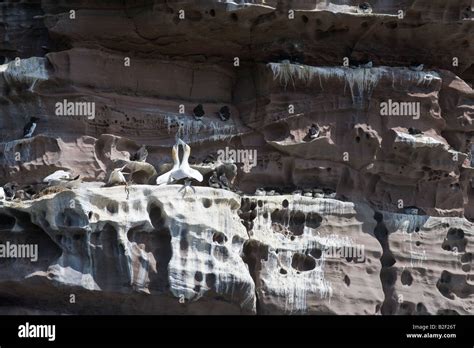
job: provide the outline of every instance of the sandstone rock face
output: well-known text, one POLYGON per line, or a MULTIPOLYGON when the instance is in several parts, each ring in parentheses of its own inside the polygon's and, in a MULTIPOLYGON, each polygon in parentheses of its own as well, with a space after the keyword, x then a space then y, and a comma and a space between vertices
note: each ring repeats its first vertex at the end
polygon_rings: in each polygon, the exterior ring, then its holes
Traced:
POLYGON ((470 0, 448 1, 372 0, 370 12, 360 10, 359 1, 331 0, 201 1, 197 2, 143 1, 106 2, 83 0, 73 2, 44 0, 0 3, 0 184, 17 183, 17 195, 0 203, 0 313, 169 314, 474 314, 473 242, 474 230, 473 138, 474 134, 474 17, 470 0), (155 186, 156 177, 171 168, 170 150, 177 135, 192 147, 189 163, 205 176, 202 183, 155 186), (37 260, 3 255, 1 246, 37 245, 37 260), (62 169, 81 178, 63 185, 45 187, 42 178, 62 169), (129 185, 104 187, 111 170, 124 167, 129 185), (33 137, 22 139, 23 128, 32 116, 40 119, 33 137), (134 161, 134 155, 144 144, 148 152, 146 162, 134 161), (214 175, 227 177, 230 185, 210 185, 214 175), (192 113, 199 103, 206 112, 200 121, 192 113), (218 115, 225 105, 231 114, 227 121, 218 115), (317 136, 310 137, 311 128, 319 130, 317 136))

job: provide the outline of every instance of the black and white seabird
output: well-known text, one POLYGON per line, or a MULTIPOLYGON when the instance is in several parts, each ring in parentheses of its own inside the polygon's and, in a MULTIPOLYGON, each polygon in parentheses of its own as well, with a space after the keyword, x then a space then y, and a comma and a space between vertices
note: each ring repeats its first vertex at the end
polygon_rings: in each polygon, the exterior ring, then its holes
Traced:
POLYGON ((212 154, 208 154, 204 160, 203 161, 204 164, 207 164, 216 162, 216 157, 212 154))
POLYGON ((362 64, 361 63, 360 68, 372 68, 373 66, 373 62, 371 61, 368 62, 364 64, 362 64))
POLYGON ((424 67, 424 64, 415 64, 410 66, 410 70, 417 71, 423 71, 424 67))
POLYGON ((230 190, 230 184, 228 179, 224 172, 223 174, 220 175, 219 180, 220 183, 222 188, 230 190))
POLYGON ((316 124, 312 124, 308 132, 308 134, 311 139, 314 139, 318 137, 320 133, 320 129, 319 128, 316 124))
POLYGON ((411 127, 410 128, 409 126, 408 131, 410 135, 415 135, 422 134, 423 132, 415 128, 411 127))
POLYGON ((359 11, 363 13, 369 14, 372 13, 372 7, 369 2, 364 2, 360 4, 359 5, 359 11))
POLYGON ((127 174, 122 172, 125 167, 124 165, 124 167, 113 169, 109 177, 107 184, 107 186, 126 185, 127 185, 127 181, 125 178, 124 174, 127 174))
POLYGON ((131 154, 130 160, 132 161, 145 162, 147 158, 148 154, 148 152, 145 145, 142 145, 138 151, 132 155, 131 154))
POLYGON ((219 116, 222 121, 226 121, 229 120, 230 116, 230 110, 228 106, 225 106, 221 107, 218 113, 219 116))
POLYGON ((16 182, 10 182, 6 184, 3 187, 5 194, 5 198, 8 200, 10 200, 14 198, 18 185, 16 182))
POLYGON ((23 134, 23 138, 31 138, 37 126, 37 123, 40 119, 36 117, 31 117, 29 122, 25 125, 23 134))
POLYGON ((213 171, 213 172, 208 182, 209 182, 209 187, 216 188, 221 188, 221 187, 218 176, 216 171, 213 171))
POLYGON ((202 118, 204 115, 205 113, 202 104, 198 104, 193 110, 193 114, 195 119, 199 121, 203 119, 202 118))

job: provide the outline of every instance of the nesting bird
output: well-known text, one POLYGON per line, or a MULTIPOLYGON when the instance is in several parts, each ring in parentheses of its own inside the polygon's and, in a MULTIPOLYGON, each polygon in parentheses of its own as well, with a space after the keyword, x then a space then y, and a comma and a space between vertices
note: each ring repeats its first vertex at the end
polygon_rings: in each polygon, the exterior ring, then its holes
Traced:
POLYGON ((123 172, 122 171, 125 167, 126 166, 123 167, 114 169, 111 173, 108 180, 107 185, 110 186, 123 185, 127 185, 127 180, 126 180, 123 172))
POLYGON ((36 117, 31 117, 29 122, 25 125, 23 132, 23 138, 31 138, 37 126, 37 123, 40 119, 36 117))
POLYGON ((219 117, 222 121, 226 121, 229 120, 230 116, 230 110, 228 106, 225 106, 221 107, 218 113, 219 117))
POLYGON ((371 61, 368 62, 364 64, 362 64, 358 67, 366 69, 374 67, 373 66, 373 62, 371 61))
POLYGON ((202 104, 198 104, 193 110, 193 114, 195 119, 199 121, 201 121, 205 113, 203 108, 202 104))
POLYGON ((225 189, 230 190, 230 183, 225 173, 224 173, 220 175, 219 180, 221 187, 221 188, 225 189))
POLYGON ((215 156, 212 154, 208 154, 204 160, 203 159, 203 163, 207 164, 212 163, 214 163, 216 160, 215 156))
POLYGON ((417 65, 412 65, 410 66, 410 70, 416 71, 420 72, 418 71, 423 71, 424 67, 424 64, 421 64, 417 65))
POLYGON ((3 188, 4 189, 5 197, 8 200, 10 200, 14 198, 18 185, 16 182, 10 182, 6 184, 5 184, 3 188))
POLYGON ((319 128, 316 124, 312 124, 308 132, 308 134, 311 139, 314 139, 318 137, 320 133, 320 129, 319 128))
POLYGON ((359 12, 363 13, 368 14, 372 13, 372 7, 369 2, 364 2, 360 4, 359 3, 358 9, 359 7, 359 12))
POLYGON ((131 161, 145 162, 147 158, 148 154, 148 152, 145 145, 142 145, 138 151, 129 157, 131 161))
POLYGON ((210 178, 209 179, 208 184, 209 182, 209 187, 216 188, 221 188, 219 181, 216 170, 215 172, 214 170, 210 178))
POLYGON ((411 135, 416 135, 424 133, 418 129, 411 127, 408 128, 408 133, 411 135))
POLYGON ((70 172, 62 170, 58 170, 43 179, 43 182, 46 183, 51 186, 53 185, 57 185, 65 182, 75 180, 79 178, 79 176, 72 178, 72 176, 70 172))

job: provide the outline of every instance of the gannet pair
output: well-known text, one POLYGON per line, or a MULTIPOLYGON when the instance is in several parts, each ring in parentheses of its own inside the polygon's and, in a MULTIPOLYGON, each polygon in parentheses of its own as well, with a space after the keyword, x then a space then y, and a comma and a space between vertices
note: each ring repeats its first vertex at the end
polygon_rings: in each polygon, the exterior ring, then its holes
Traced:
POLYGON ((173 146, 172 151, 173 166, 171 170, 159 176, 156 181, 157 185, 169 184, 175 181, 188 178, 198 180, 196 181, 202 182, 203 176, 200 172, 190 167, 188 161, 190 156, 191 150, 190 146, 185 143, 181 139, 177 138, 177 143, 173 146), (179 146, 183 146, 183 158, 180 164, 179 157, 179 146))

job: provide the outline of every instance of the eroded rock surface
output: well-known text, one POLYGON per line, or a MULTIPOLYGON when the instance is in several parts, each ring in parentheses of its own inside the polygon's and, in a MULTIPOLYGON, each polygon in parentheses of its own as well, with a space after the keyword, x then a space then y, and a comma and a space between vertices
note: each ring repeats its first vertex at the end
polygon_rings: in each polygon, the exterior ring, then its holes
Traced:
POLYGON ((0 243, 38 245, 38 259, 0 258, 0 313, 267 314, 473 314, 474 298, 473 250, 474 216, 473 149, 474 121, 474 18, 470 0, 370 1, 371 11, 361 11, 358 1, 172 1, 76 2, 46 1, 5 1, 0 6, 0 186, 16 181, 22 194, 12 200, 0 201, 0 243), (155 186, 156 177, 171 167, 170 149, 177 135, 192 147, 190 164, 204 175, 203 183, 193 182, 193 189, 181 185, 155 186), (58 170, 66 170, 81 180, 66 186, 45 188, 42 179, 58 170), (58 113, 58 102, 94 104, 94 115, 58 113), (103 187, 112 169, 122 167, 131 173, 129 186, 103 187), (213 171, 230 179, 229 189, 207 187, 213 171), (23 126, 34 116, 41 118, 33 138, 22 139, 23 126), (414 107, 384 114, 381 107, 398 103, 414 107), (149 154, 145 163, 131 160, 143 144, 149 154), (250 166, 237 153, 256 153, 255 164, 250 166), (195 119, 193 108, 200 103, 206 112, 202 120, 195 119), (226 105, 231 117, 225 122, 217 112, 226 105), (318 128, 318 136, 308 136, 313 126, 318 128), (75 305, 70 303, 71 293, 77 297, 75 305), (231 149, 239 156, 227 158, 231 149))

